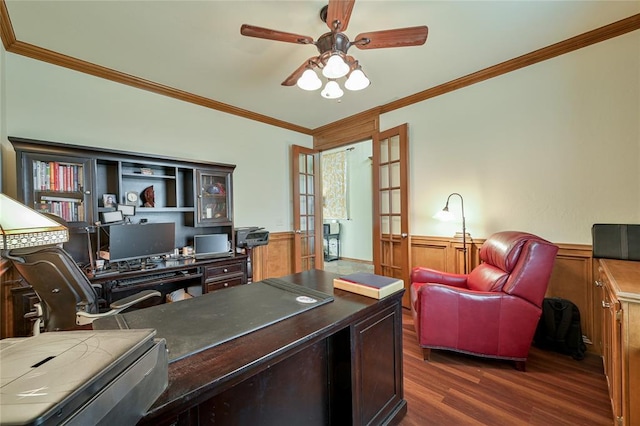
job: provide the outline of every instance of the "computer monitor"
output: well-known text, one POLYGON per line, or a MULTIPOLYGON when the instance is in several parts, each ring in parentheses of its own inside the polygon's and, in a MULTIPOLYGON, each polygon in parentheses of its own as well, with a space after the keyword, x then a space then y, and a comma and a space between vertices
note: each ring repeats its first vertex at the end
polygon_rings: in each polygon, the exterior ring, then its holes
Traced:
POLYGON ((220 257, 226 257, 231 256, 230 247, 227 234, 206 234, 202 235, 194 235, 194 252, 196 259, 202 259, 220 257))
POLYGON ((175 244, 175 223, 146 223, 144 224, 127 224, 111 225, 109 228, 109 262, 115 262, 142 259, 174 253, 175 244))

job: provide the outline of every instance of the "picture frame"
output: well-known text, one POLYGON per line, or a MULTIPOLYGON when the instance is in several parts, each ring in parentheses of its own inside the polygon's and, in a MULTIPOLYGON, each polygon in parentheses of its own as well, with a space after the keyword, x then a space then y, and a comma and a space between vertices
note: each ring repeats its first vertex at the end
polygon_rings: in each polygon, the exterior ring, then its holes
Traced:
POLYGON ((103 194, 103 206, 106 207, 116 207, 117 203, 117 198, 115 194, 114 194, 107 193, 103 194))

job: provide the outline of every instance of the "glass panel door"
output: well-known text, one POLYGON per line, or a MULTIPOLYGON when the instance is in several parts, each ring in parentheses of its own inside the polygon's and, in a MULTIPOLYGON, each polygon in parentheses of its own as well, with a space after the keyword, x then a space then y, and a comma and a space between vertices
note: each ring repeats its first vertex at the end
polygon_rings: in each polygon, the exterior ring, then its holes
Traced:
POLYGON ((207 226, 224 224, 232 222, 231 211, 231 204, 230 200, 231 194, 231 174, 224 172, 199 169, 196 173, 197 185, 198 190, 196 204, 196 226, 207 226))
POLYGON ((59 216, 67 222, 77 225, 91 223, 95 220, 93 213, 93 205, 91 201, 92 187, 93 162, 89 159, 76 157, 65 157, 42 154, 25 154, 22 170, 24 174, 22 198, 24 203, 38 211, 50 213, 59 216))
POLYGON ((407 129, 406 124, 380 133, 378 140, 374 140, 374 215, 377 219, 374 223, 374 239, 378 241, 374 246, 374 261, 377 274, 397 278, 404 280, 406 290, 402 304, 408 308, 409 304, 410 267, 411 263, 410 258, 411 250, 408 215, 408 152, 407 129))
POLYGON ((299 272, 314 269, 323 269, 323 244, 320 224, 316 216, 320 210, 319 151, 293 145, 292 152, 293 199, 294 237, 294 272, 299 272))

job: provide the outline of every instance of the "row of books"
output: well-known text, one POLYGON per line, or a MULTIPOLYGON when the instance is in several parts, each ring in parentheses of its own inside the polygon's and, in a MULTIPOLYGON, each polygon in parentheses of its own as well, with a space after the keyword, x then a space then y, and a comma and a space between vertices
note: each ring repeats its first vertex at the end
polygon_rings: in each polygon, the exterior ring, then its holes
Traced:
MULTIPOLYGON (((36 210, 43 212, 54 214, 69 222, 84 221, 84 205, 76 200, 72 201, 51 201, 43 200, 36 206, 36 210)), ((47 198, 53 198, 52 196, 47 198)))
POLYGON ((33 161, 33 186, 35 190, 72 192, 81 191, 83 186, 82 177, 83 179, 83 166, 78 164, 54 162, 33 161))
POLYGON ((351 274, 342 276, 333 280, 334 288, 340 289, 376 299, 380 299, 403 289, 404 289, 404 281, 400 279, 373 274, 371 273, 358 272, 351 274))

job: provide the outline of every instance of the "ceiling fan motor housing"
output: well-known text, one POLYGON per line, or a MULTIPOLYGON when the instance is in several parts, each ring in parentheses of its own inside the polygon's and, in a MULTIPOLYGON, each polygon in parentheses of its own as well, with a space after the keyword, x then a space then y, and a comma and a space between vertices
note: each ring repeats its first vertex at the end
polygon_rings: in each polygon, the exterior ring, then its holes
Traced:
POLYGON ((319 37, 315 44, 321 54, 328 52, 341 52, 346 55, 347 51, 351 45, 351 44, 347 36, 341 33, 328 32, 319 37))

